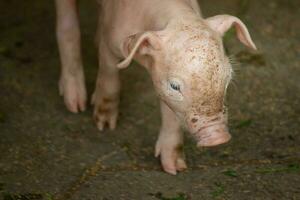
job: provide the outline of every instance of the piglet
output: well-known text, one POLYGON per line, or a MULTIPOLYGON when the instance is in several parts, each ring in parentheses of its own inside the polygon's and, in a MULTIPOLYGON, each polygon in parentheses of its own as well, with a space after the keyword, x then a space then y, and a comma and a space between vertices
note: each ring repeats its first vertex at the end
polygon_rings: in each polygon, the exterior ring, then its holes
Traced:
MULTIPOLYGON (((199 3, 195 0, 102 0, 98 1, 100 9, 97 39, 99 62, 99 70, 95 90, 92 96, 92 102, 94 106, 94 118, 99 130, 103 130, 107 123, 110 129, 115 129, 117 121, 120 89, 119 70, 128 67, 133 59, 135 60, 148 71, 153 81, 156 92, 160 100, 162 119, 162 124, 155 149, 155 155, 160 157, 163 168, 167 173, 174 174, 187 168, 183 148, 183 135, 181 127, 189 131, 196 141, 198 146, 208 147, 228 142, 231 138, 227 125, 227 115, 224 100, 227 88, 232 76, 232 68, 228 58, 225 54, 222 39, 225 33, 233 26, 240 42, 252 49, 256 49, 247 29, 241 20, 236 17, 228 15, 219 15, 204 19, 201 14, 199 3)), ((80 50, 80 33, 76 8, 76 0, 56 0, 57 14, 57 35, 62 66, 62 70, 59 87, 67 108, 73 112, 84 111, 86 102, 86 95, 80 50)))

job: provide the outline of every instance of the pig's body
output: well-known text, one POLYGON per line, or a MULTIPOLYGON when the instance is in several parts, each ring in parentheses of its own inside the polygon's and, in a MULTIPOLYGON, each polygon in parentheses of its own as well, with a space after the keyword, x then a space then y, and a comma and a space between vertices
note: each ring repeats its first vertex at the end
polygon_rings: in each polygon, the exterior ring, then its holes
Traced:
MULTIPOLYGON (((226 111, 223 105, 227 86, 231 78, 231 66, 228 59, 224 53, 221 37, 234 24, 239 40, 247 46, 256 49, 245 26, 240 20, 232 16, 222 15, 206 19, 202 18, 197 0, 103 0, 99 2, 101 9, 97 34, 97 40, 99 51, 99 71, 95 91, 92 97, 92 102, 94 106, 94 116, 97 126, 101 131, 107 123, 111 129, 115 128, 118 115, 119 94, 120 90, 119 69, 128 66, 133 58, 147 69, 152 78, 157 93, 161 101, 162 121, 159 138, 156 144, 155 155, 161 157, 162 166, 166 172, 173 174, 186 168, 184 154, 181 148, 183 144, 182 125, 194 136, 199 146, 213 146, 227 142, 231 138, 227 129, 227 118, 226 111)), ((86 97, 80 51, 80 40, 75 0, 56 0, 57 10, 57 33, 62 63, 62 73, 60 81, 60 90, 65 99, 65 103, 70 111, 75 112, 85 109, 85 101, 86 97)))

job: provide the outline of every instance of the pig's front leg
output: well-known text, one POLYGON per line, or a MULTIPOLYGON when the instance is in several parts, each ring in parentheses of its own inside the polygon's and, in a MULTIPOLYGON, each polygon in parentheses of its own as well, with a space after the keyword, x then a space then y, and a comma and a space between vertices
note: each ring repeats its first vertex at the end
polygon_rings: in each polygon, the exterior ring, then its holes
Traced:
POLYGON ((80 33, 77 12, 76 4, 76 0, 56 0, 57 24, 57 37, 62 68, 61 73, 59 84, 59 88, 60 94, 64 97, 64 101, 67 108, 72 112, 76 113, 80 110, 81 111, 85 111, 86 97, 86 92, 82 62, 80 46, 80 33))
POLYGON ((161 101, 162 122, 162 126, 160 132, 156 145, 155 152, 156 157, 160 156, 161 163, 163 168, 166 172, 171 174, 176 175, 177 171, 181 171, 187 168, 185 161, 185 158, 183 150, 183 134, 180 127, 180 124, 175 114, 165 103, 161 101))
POLYGON ((106 45, 102 38, 99 45, 99 66, 98 75, 96 83, 96 87, 92 97, 92 104, 94 104, 94 118, 96 122, 98 128, 101 132, 103 129, 107 123, 111 130, 114 130, 116 126, 118 114, 119 97, 120 85, 119 75, 119 71, 117 67, 118 59, 114 56, 106 45))

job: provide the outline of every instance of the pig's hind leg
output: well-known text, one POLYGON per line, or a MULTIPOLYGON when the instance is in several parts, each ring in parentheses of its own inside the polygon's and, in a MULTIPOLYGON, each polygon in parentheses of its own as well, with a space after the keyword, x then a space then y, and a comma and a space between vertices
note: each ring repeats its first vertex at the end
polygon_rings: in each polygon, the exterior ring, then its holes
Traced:
POLYGON ((92 103, 94 106, 94 118, 96 122, 98 128, 101 132, 107 124, 111 130, 115 130, 118 116, 119 94, 120 90, 119 69, 117 68, 117 64, 119 61, 113 54, 107 46, 105 42, 103 37, 100 37, 99 50, 99 68, 98 73, 95 90, 92 96, 92 103))
POLYGON ((181 171, 187 168, 185 161, 185 158, 183 150, 183 134, 181 129, 180 124, 175 114, 165 103, 161 102, 162 124, 158 140, 157 141, 155 151, 155 155, 156 157, 160 156, 161 163, 164 170, 168 173, 175 175, 177 171, 181 171))
POLYGON ((86 106, 86 92, 84 76, 82 64, 80 41, 80 33, 77 10, 76 4, 76 0, 56 0, 57 25, 56 30, 60 56, 62 68, 61 69, 61 75, 59 83, 59 88, 60 94, 64 97, 64 101, 67 108, 72 112, 76 113, 79 111, 84 111, 86 106))

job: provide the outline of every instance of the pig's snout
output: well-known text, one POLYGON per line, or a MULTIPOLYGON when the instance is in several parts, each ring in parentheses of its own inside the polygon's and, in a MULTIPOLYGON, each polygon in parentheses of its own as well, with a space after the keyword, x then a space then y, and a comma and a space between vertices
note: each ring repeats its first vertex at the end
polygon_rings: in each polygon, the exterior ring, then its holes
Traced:
POLYGON ((200 147, 209 147, 219 145, 227 142, 231 139, 231 135, 229 133, 225 124, 216 124, 211 126, 202 128, 197 133, 196 131, 195 135, 197 142, 197 146, 200 147))

